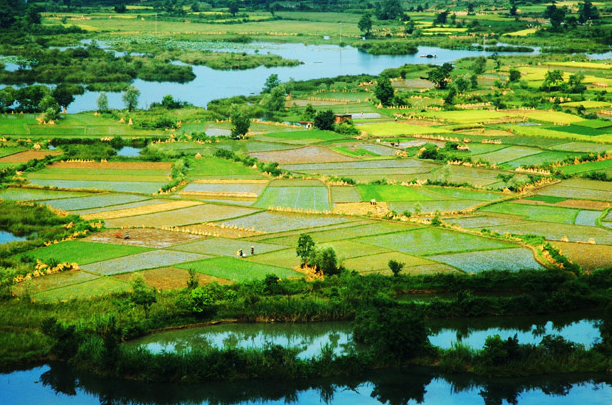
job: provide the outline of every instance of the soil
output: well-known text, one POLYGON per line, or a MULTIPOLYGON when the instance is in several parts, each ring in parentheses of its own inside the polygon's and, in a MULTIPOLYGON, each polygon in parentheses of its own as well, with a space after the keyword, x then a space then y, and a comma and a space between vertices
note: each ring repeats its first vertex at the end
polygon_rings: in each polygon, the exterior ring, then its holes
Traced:
POLYGON ((203 236, 187 234, 187 233, 167 231, 163 230, 144 228, 146 229, 131 229, 127 230, 129 234, 130 239, 124 239, 126 230, 107 230, 96 233, 84 239, 84 240, 92 242, 109 243, 125 245, 159 248, 164 248, 201 239, 203 239, 203 236), (120 238, 115 236, 120 234, 120 238))
POLYGON ((377 202, 376 205, 373 205, 369 202, 350 202, 348 203, 338 203, 334 204, 333 211, 334 214, 361 215, 372 215, 377 217, 381 217, 389 212, 388 202, 377 202))
POLYGON ((29 161, 33 159, 42 159, 46 156, 51 155, 59 155, 63 153, 61 151, 57 151, 43 150, 39 151, 31 150, 17 153, 0 158, 0 162, 5 163, 24 163, 29 161))

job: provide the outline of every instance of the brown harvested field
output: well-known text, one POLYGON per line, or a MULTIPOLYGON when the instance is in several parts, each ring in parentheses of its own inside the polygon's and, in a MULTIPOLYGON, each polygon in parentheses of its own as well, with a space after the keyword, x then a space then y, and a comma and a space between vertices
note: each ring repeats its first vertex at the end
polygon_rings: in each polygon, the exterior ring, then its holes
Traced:
POLYGON ((243 229, 238 229, 226 227, 216 226, 212 224, 206 223, 202 223, 204 224, 199 224, 187 226, 179 228, 181 230, 185 230, 186 232, 206 234, 209 234, 224 238, 234 239, 265 234, 265 232, 243 229))
POLYGON ((561 253, 570 259, 571 261, 580 265, 587 270, 593 270, 608 267, 612 267, 612 246, 608 245, 598 245, 581 243, 563 242, 550 242, 555 248, 559 249, 561 253))
POLYGON ((378 201, 375 206, 369 203, 371 202, 360 202, 338 203, 333 204, 333 213, 336 214, 359 215, 373 215, 379 217, 384 216, 389 210, 388 203, 378 201))
POLYGON ((159 248, 164 248, 180 244, 191 242, 203 238, 202 236, 170 231, 155 229, 128 229, 130 239, 123 239, 126 231, 112 230, 105 230, 94 234, 82 240, 92 242, 109 243, 144 247, 159 248), (120 234, 122 237, 116 238, 115 234, 120 234))
POLYGON ((189 201, 172 201, 172 202, 129 208, 122 209, 111 211, 106 211, 83 215, 82 216, 85 220, 96 219, 109 219, 127 217, 149 214, 179 209, 203 204, 201 202, 189 201))
POLYGON ((540 205, 561 207, 601 211, 611 206, 612 206, 612 203, 608 202, 600 201, 584 200, 570 199, 562 201, 555 203, 548 203, 544 201, 534 200, 522 200, 517 200, 512 202, 515 203, 530 205, 540 205))
POLYGON ((269 162, 276 162, 280 164, 316 163, 354 161, 355 159, 332 151, 326 148, 317 146, 307 146, 302 148, 284 150, 280 151, 274 151, 256 152, 250 153, 250 155, 262 161, 269 162))
MULTIPOLYGON (((159 290, 170 290, 174 289, 185 288, 189 279, 189 274, 188 270, 171 267, 164 267, 155 269, 142 271, 135 273, 127 273, 113 276, 119 280, 130 281, 136 273, 144 277, 146 284, 159 290)), ((224 285, 233 283, 232 281, 203 274, 196 272, 196 277, 200 285, 215 282, 224 285)))
POLYGON ((204 204, 176 210, 132 217, 110 219, 106 221, 106 226, 110 228, 133 227, 147 227, 151 228, 176 227, 202 223, 231 218, 246 215, 258 211, 248 208, 229 206, 224 206, 209 204, 204 204))
POLYGON ((51 168, 58 169, 62 168, 67 169, 108 169, 131 170, 171 170, 172 162, 82 162, 60 161, 62 162, 57 162, 49 166, 51 168))
POLYGON ((603 210, 611 206, 612 206, 612 202, 599 201, 583 200, 573 199, 569 199, 555 204, 554 205, 562 207, 575 208, 585 209, 590 210, 603 210))
POLYGON ((17 153, 0 158, 0 163, 24 163, 29 161, 33 159, 42 159, 46 156, 51 155, 59 155, 64 152, 59 151, 43 150, 39 151, 31 150, 17 153))

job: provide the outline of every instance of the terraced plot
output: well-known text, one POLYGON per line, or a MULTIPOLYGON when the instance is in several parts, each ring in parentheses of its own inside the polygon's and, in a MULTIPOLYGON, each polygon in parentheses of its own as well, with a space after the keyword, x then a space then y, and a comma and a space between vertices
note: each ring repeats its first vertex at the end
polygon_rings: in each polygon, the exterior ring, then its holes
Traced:
POLYGON ((96 243, 78 240, 68 241, 56 244, 30 251, 23 254, 46 263, 53 259, 59 262, 67 262, 71 263, 75 262, 81 265, 97 262, 144 252, 150 250, 144 247, 126 246, 103 243, 96 243))
POLYGON ((515 249, 510 249, 492 250, 429 256, 428 258, 452 266, 468 273, 477 273, 489 270, 509 270, 513 271, 524 270, 542 270, 543 268, 539 263, 535 261, 533 254, 529 249, 523 248, 517 248, 515 249))
POLYGON ((201 195, 221 198, 225 196, 228 197, 234 197, 257 198, 262 192, 266 188, 267 182, 241 182, 233 183, 223 182, 215 183, 211 181, 206 183, 195 182, 191 183, 181 191, 181 194, 188 195, 201 195))
MULTIPOLYGON (((140 271, 132 273, 119 274, 112 277, 125 281, 131 281, 135 275, 142 275, 147 285, 159 290, 169 290, 185 288, 190 279, 190 275, 188 270, 171 267, 160 268, 140 271)), ((215 282, 221 284, 231 284, 229 280, 210 276, 200 273, 196 273, 195 277, 200 285, 215 282)))
POLYGON ((110 277, 100 277, 95 279, 62 287, 40 292, 33 295, 32 299, 45 302, 50 302, 62 300, 79 299, 101 296, 113 293, 118 293, 127 291, 131 289, 130 284, 110 277))
POLYGON ((612 232, 596 227, 543 222, 527 221, 520 222, 522 223, 499 226, 494 229, 500 233, 507 232, 513 233, 543 235, 548 240, 561 241, 564 237, 573 242, 587 242, 592 238, 598 244, 612 244, 612 232))
POLYGON ((318 211, 330 211, 330 205, 327 187, 321 187, 311 186, 309 187, 268 187, 260 198, 253 206, 262 208, 275 207, 286 207, 294 209, 318 211))
POLYGON ((211 276, 239 282, 256 279, 263 279, 269 274, 274 274, 281 278, 300 277, 303 275, 295 271, 284 268, 271 266, 236 258, 224 257, 219 257, 195 262, 178 265, 177 268, 191 269, 211 276))
POLYGON ((261 179, 266 177, 256 169, 245 166, 241 163, 233 162, 217 157, 204 157, 200 159, 193 159, 190 163, 190 168, 188 172, 188 178, 192 180, 195 179, 261 179))
POLYGON ((250 214, 257 211, 248 208, 207 204, 203 204, 196 206, 164 212, 130 217, 111 219, 105 221, 107 227, 113 228, 130 227, 151 227, 155 228, 183 226, 188 225, 214 221, 250 214))
POLYGON ((131 229, 119 232, 116 230, 109 229, 95 233, 84 239, 84 240, 93 242, 131 246, 136 246, 154 248, 164 248, 180 244, 188 243, 205 238, 202 236, 189 234, 187 233, 155 229, 131 229), (128 234, 130 238, 125 238, 128 234))
POLYGON ((596 269, 612 267, 612 246, 608 245, 596 245, 580 243, 560 242, 552 242, 553 246, 560 250, 561 253, 567 257, 573 262, 578 264, 586 270, 594 270, 596 269))
POLYGON ((78 198, 73 198, 50 201, 46 204, 54 208, 68 211, 85 210, 95 208, 113 206, 129 203, 140 202, 149 199, 149 197, 126 194, 101 193, 78 198))
POLYGON ((220 238, 209 238, 201 241, 175 246, 171 249, 174 250, 195 253, 210 255, 237 256, 237 251, 242 249, 244 253, 249 256, 251 255, 250 251, 251 247, 254 248, 255 254, 261 254, 286 249, 286 246, 232 239, 220 238))
MULTIPOLYGON (((423 273, 427 273, 426 268, 437 263, 419 257, 393 251, 348 258, 344 260, 343 264, 347 269, 357 271, 363 274, 377 273, 382 274, 392 274, 388 266, 389 260, 393 260, 406 264, 401 274, 419 274, 423 269, 423 273)), ((454 272, 454 269, 449 268, 449 271, 454 272)))
POLYGON ((137 207, 123 208, 90 214, 81 215, 85 220, 95 219, 101 219, 105 220, 118 218, 131 217, 156 213, 180 209, 195 206, 203 204, 199 202, 178 200, 179 201, 165 201, 158 204, 139 206, 137 207))
POLYGON ((426 256, 445 253, 495 249, 510 247, 514 245, 498 241, 460 233, 434 228, 427 228, 412 231, 371 237, 360 238, 358 241, 363 243, 395 250, 403 253, 426 256))
POLYGON ((272 233, 301 229, 308 229, 346 222, 350 222, 352 220, 343 217, 333 216, 306 215, 289 213, 275 212, 261 212, 256 214, 223 221, 226 225, 239 227, 272 233))
POLYGON ((78 271, 68 271, 54 274, 25 281, 17 284, 14 290, 18 296, 26 295, 30 295, 41 292, 55 289, 85 282, 98 278, 100 276, 86 272, 76 270, 78 271))
POLYGON ((37 201, 61 199, 67 198, 87 196, 88 194, 84 193, 60 191, 39 189, 19 188, 14 188, 10 187, 5 189, 0 190, 0 198, 9 200, 32 201, 37 201))
POLYGON ((280 164, 314 163, 317 162, 336 162, 353 161, 353 158, 336 152, 334 152, 327 148, 316 146, 307 146, 302 148, 277 151, 254 152, 249 154, 253 157, 265 162, 276 162, 280 164))
POLYGON ((139 270, 168 266, 176 264, 204 259, 208 256, 198 254, 161 250, 154 250, 146 252, 104 261, 88 264, 81 267, 85 270, 100 274, 107 275, 132 272, 139 270))
POLYGON ((540 195, 578 199, 597 200, 607 202, 612 201, 612 185, 604 184, 606 183, 586 180, 567 180, 560 183, 545 188, 537 193, 540 195))
POLYGON ((357 202, 361 201, 361 197, 358 191, 355 187, 351 186, 331 186, 331 198, 333 203, 342 202, 357 202))
POLYGON ((168 182, 142 182, 132 181, 128 182, 114 181, 90 181, 68 180, 40 179, 31 179, 30 183, 38 186, 47 187, 53 187, 71 189, 94 190, 107 190, 121 192, 131 192, 147 194, 151 194, 156 192, 168 182))
POLYGON ((579 211, 574 209, 549 206, 538 205, 518 204, 510 202, 504 202, 502 203, 488 206, 482 209, 481 212, 486 212, 519 216, 523 219, 535 221, 554 222, 568 224, 573 224, 579 211))
POLYGON ((486 161, 492 164, 496 164, 498 165, 505 162, 510 161, 527 156, 537 154, 541 152, 540 149, 524 147, 516 146, 511 146, 494 152, 478 155, 478 158, 486 161))

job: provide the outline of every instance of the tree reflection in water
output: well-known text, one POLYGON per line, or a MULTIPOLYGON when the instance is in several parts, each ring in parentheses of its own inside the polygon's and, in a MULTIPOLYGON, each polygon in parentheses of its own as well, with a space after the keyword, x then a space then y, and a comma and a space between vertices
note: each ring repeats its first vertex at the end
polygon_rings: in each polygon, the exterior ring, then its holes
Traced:
POLYGON ((246 381, 209 383, 196 385, 166 384, 151 384, 131 381, 111 380, 73 372, 67 365, 55 364, 39 377, 44 386, 69 396, 88 394, 95 395, 103 405, 136 404, 146 405, 201 404, 227 405, 241 403, 263 403, 277 401, 288 403, 300 403, 353 404, 357 396, 370 397, 382 404, 405 405, 412 403, 427 404, 428 389, 448 386, 448 396, 454 396, 461 393, 472 394, 457 397, 462 403, 469 404, 483 400, 486 405, 519 404, 522 393, 537 392, 542 396, 567 396, 572 388, 591 384, 594 392, 605 387, 610 391, 612 386, 612 376, 598 375, 548 376, 535 378, 501 379, 434 373, 426 369, 397 369, 373 372, 366 375, 349 377, 345 376, 315 380, 281 381, 246 381))

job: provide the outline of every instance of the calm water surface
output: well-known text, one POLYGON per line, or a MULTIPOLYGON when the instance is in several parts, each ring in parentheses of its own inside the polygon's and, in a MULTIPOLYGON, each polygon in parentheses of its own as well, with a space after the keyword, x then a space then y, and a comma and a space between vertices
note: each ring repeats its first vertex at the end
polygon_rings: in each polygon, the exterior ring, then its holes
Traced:
POLYGON ((231 383, 206 383, 195 385, 165 384, 152 384, 103 379, 86 375, 78 375, 64 365, 47 365, 0 375, 0 404, 38 405, 136 404, 158 405, 183 404, 335 404, 343 405, 370 404, 421 404, 428 405, 518 404, 522 405, 543 404, 568 405, 572 404, 609 405, 612 401, 612 381, 610 376, 594 375, 580 375, 537 377, 518 379, 501 379, 479 378, 456 375, 442 375, 421 369, 396 369, 369 373, 355 377, 342 377, 301 381, 243 381, 231 383))
MULTIPOLYGON (((139 107, 146 108, 153 102, 160 102, 164 95, 171 94, 176 99, 188 102, 198 106, 206 106, 210 100, 240 95, 259 94, 268 75, 277 74, 282 82, 292 78, 296 80, 303 80, 344 75, 369 74, 377 75, 385 69, 406 64, 442 64, 466 57, 493 54, 480 51, 451 50, 434 47, 419 47, 417 54, 396 56, 380 55, 372 55, 358 51, 357 48, 332 45, 280 44, 263 43, 244 44, 238 49, 213 49, 254 53, 257 48, 259 54, 273 53, 289 59, 296 59, 305 63, 294 67, 261 67, 245 70, 216 70, 203 66, 192 66, 196 77, 193 81, 183 84, 167 82, 147 82, 137 79, 133 83, 140 91, 139 107), (420 55, 434 54, 437 58, 421 58, 420 55)), ((95 109, 99 92, 88 92, 75 97, 75 101, 68 107, 68 112, 73 113, 95 109)), ((120 93, 107 93, 110 108, 124 108, 120 93)))
POLYGON ((9 232, 5 231, 0 231, 0 244, 9 243, 9 242, 18 241, 22 241, 26 240, 26 237, 22 237, 16 236, 9 232))

